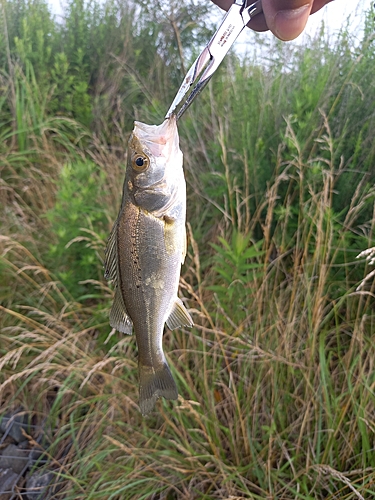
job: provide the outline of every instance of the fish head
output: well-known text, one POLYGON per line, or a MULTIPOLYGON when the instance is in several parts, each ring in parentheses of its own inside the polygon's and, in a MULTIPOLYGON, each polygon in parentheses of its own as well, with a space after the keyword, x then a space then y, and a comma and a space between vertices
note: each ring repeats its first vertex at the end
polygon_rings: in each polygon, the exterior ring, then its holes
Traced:
POLYGON ((135 204, 159 217, 169 212, 171 206, 176 204, 179 198, 185 198, 185 183, 182 165, 182 153, 179 147, 179 140, 176 117, 172 116, 160 125, 149 125, 136 121, 134 129, 129 140, 129 147, 126 188, 131 198, 135 204))

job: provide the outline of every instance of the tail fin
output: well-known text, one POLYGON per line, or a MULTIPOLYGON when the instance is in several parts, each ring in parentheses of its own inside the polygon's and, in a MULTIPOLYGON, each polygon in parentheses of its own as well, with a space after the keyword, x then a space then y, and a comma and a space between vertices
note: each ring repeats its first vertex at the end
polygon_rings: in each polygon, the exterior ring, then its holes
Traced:
POLYGON ((156 368, 139 364, 140 396, 139 404, 142 415, 144 416, 151 412, 153 409, 157 399, 161 396, 167 399, 177 399, 178 395, 177 387, 169 368, 168 364, 165 362, 161 364, 156 368))

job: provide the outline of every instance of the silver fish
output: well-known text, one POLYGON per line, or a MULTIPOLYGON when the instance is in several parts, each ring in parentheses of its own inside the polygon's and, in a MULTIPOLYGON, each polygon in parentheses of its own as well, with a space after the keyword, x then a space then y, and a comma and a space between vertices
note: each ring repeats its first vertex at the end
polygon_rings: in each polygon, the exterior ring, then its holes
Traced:
POLYGON ((143 415, 149 414, 159 396, 169 399, 177 399, 178 391, 163 352, 162 343, 164 323, 172 330, 181 326, 193 326, 193 321, 177 294, 181 267, 186 255, 186 232, 185 228, 186 206, 186 189, 176 120, 173 116, 158 126, 147 125, 137 121, 129 141, 128 162, 125 178, 121 208, 109 238, 106 251, 105 278, 114 282, 115 296, 109 319, 112 327, 123 333, 131 334, 134 327, 138 348, 138 358, 140 393, 139 407, 143 415))

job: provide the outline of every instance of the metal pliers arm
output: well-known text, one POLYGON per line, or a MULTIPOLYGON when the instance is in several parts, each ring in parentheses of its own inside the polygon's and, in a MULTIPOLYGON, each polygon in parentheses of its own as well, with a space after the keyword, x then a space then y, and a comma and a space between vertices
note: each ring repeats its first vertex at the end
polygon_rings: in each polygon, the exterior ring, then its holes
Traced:
POLYGON ((202 90, 206 85, 232 46, 239 35, 253 17, 263 11, 262 8, 261 0, 254 2, 236 0, 226 14, 222 22, 210 41, 206 46, 188 71, 165 117, 168 118, 174 113, 179 119, 195 98, 202 90), (178 111, 175 111, 200 75, 202 75, 178 111))

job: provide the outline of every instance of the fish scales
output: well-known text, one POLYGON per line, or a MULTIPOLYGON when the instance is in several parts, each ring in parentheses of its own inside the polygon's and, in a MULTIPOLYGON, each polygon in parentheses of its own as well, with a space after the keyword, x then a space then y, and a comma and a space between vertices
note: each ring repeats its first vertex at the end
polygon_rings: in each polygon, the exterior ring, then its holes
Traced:
MULTIPOLYGON (((118 236, 120 273, 126 280, 122 281, 122 289, 125 304, 133 322, 135 333, 139 332, 137 339, 138 344, 150 345, 150 341, 160 336, 152 335, 152 332, 160 330, 160 324, 164 325, 165 319, 171 307, 168 295, 175 297, 178 286, 179 275, 175 272, 181 264, 181 256, 177 251, 170 256, 167 252, 164 241, 164 221, 151 216, 140 209, 135 214, 134 205, 127 203, 119 220, 118 236), (130 220, 131 227, 129 231, 128 225, 130 220), (127 249, 130 249, 130 259, 128 254, 127 249)), ((140 360, 152 364, 152 356, 157 357, 153 351, 149 353, 141 349, 139 353, 140 360)))
POLYGON ((142 414, 146 415, 152 410, 158 397, 162 396, 168 399, 177 399, 178 391, 163 353, 162 340, 165 322, 172 329, 182 326, 193 326, 193 321, 177 295, 180 272, 186 253, 185 217, 186 213, 186 188, 182 165, 182 155, 179 144, 176 120, 172 117, 159 126, 151 126, 137 122, 129 141, 129 151, 121 209, 110 236, 106 250, 105 277, 113 281, 115 286, 115 298, 110 314, 110 325, 123 333, 131 334, 134 327, 138 348, 138 358, 140 389, 140 407, 142 414))

